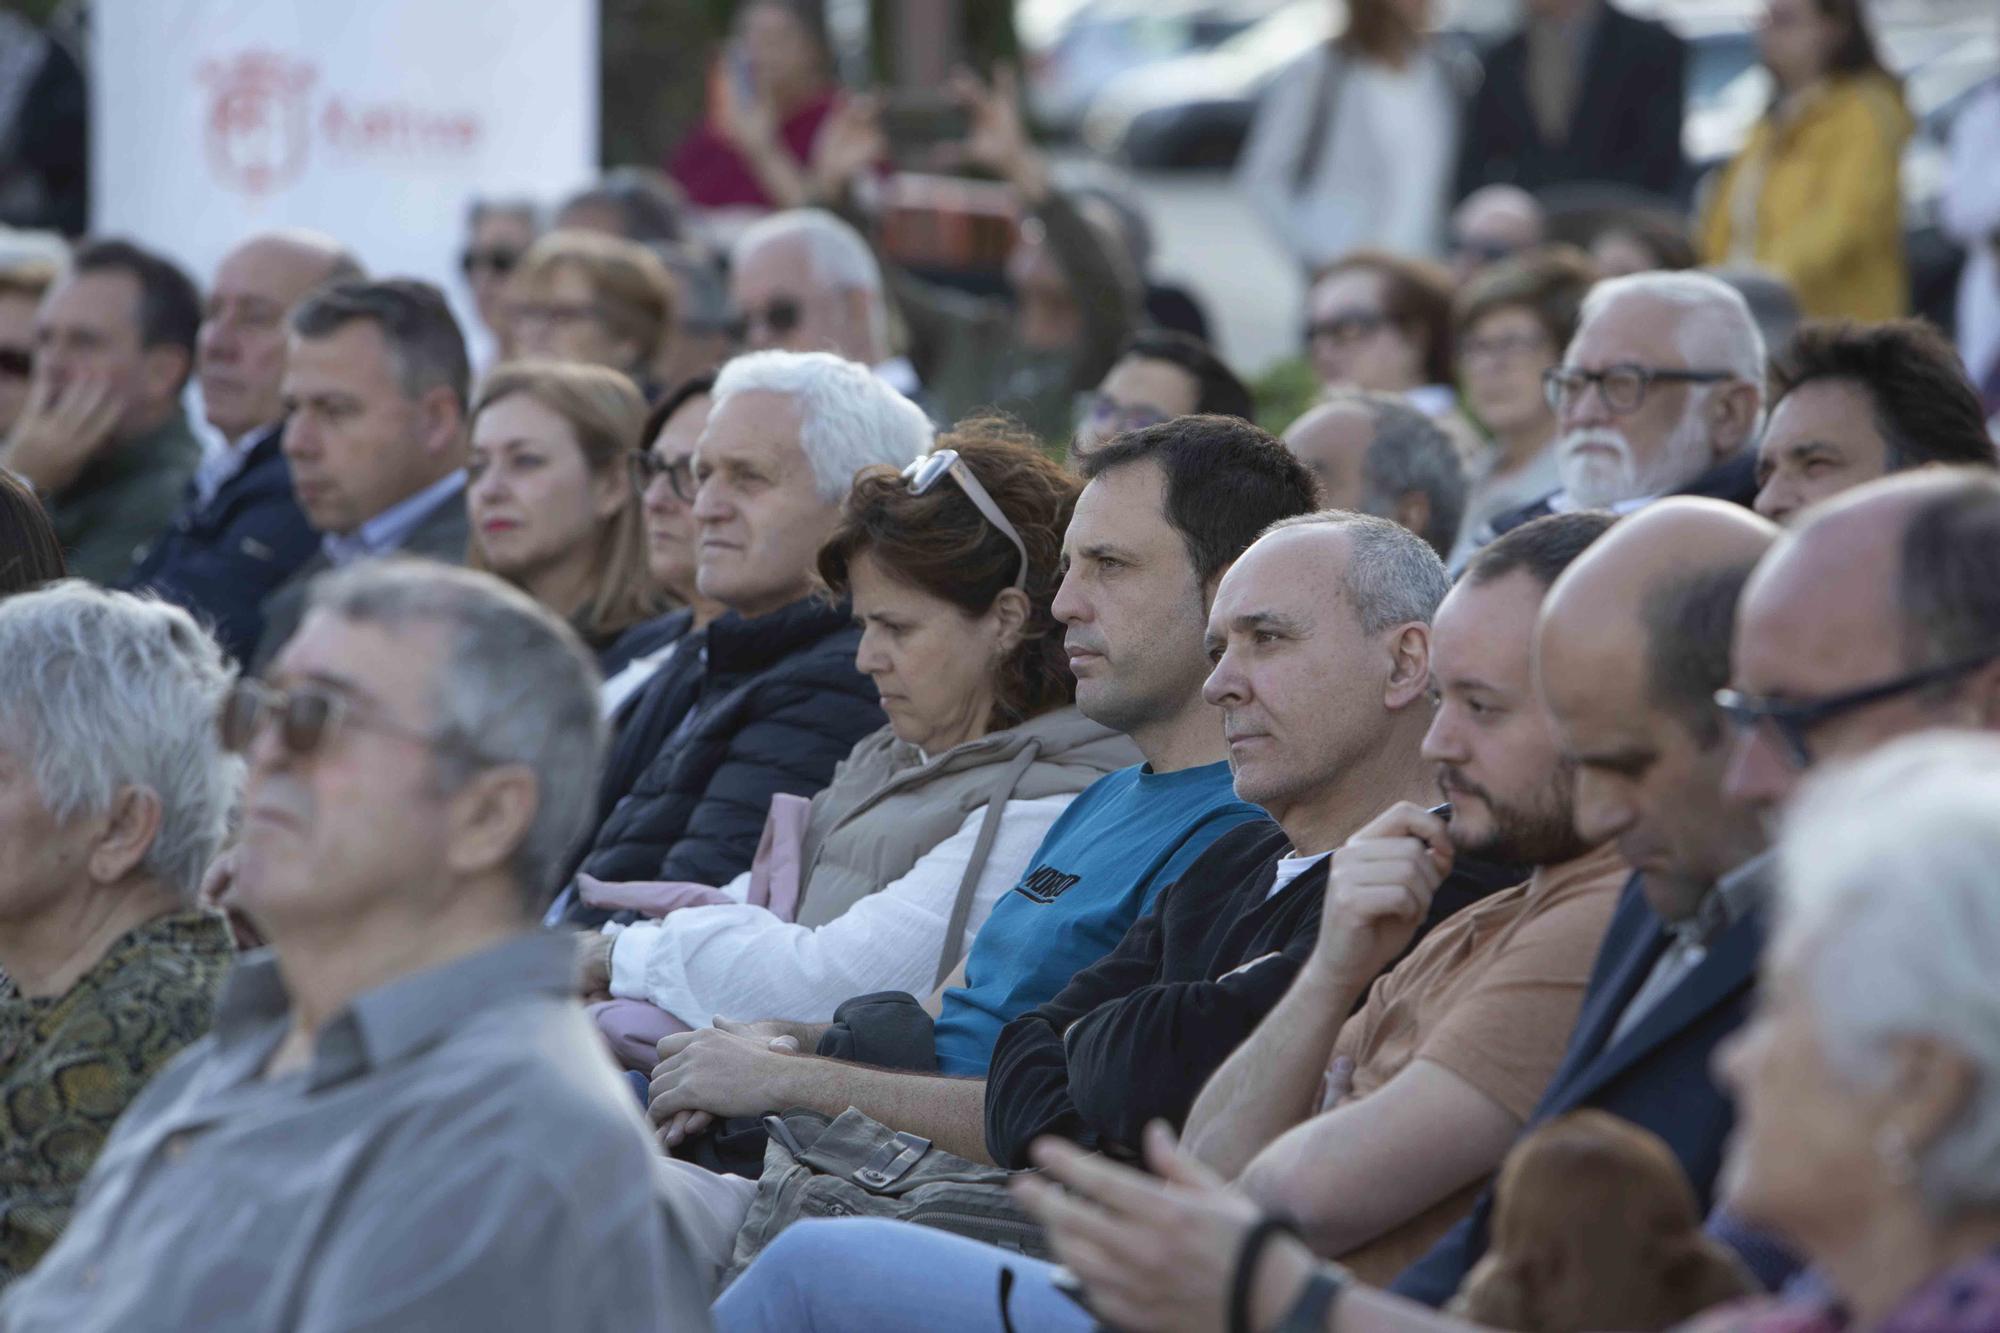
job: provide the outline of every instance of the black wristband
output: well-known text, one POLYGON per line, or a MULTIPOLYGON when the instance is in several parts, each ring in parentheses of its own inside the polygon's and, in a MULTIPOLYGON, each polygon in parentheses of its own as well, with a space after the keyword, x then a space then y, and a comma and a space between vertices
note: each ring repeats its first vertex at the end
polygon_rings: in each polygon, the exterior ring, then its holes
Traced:
POLYGON ((1232 1278, 1228 1309, 1228 1333, 1252 1333, 1249 1316, 1249 1299, 1258 1260, 1271 1238, 1280 1233, 1295 1236, 1299 1234, 1295 1224, 1283 1216, 1272 1214, 1260 1218, 1245 1235, 1239 1246, 1232 1278))
POLYGON ((1280 1320, 1270 1333, 1322 1333, 1328 1315, 1340 1294, 1352 1281, 1352 1274, 1337 1265, 1320 1264, 1313 1270, 1306 1285, 1291 1308, 1280 1320))

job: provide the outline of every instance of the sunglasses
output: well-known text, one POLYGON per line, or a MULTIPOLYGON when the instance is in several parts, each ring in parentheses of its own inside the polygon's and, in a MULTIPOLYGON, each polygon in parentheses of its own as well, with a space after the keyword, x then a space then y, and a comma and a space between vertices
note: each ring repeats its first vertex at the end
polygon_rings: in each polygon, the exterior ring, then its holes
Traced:
POLYGON ((515 268, 521 257, 520 252, 503 249, 478 250, 468 249, 462 253, 460 260, 462 272, 469 278, 476 278, 482 271, 489 271, 498 276, 506 276, 515 268))
POLYGON ((1921 669, 1889 680, 1816 699, 1785 699, 1750 695, 1730 689, 1718 690, 1714 696, 1716 705, 1739 734, 1767 726, 1780 742, 1783 757, 1799 772, 1810 768, 1814 761, 1808 733, 1827 722, 1860 709, 1963 676, 2000 656, 2000 650, 1989 650, 1979 655, 1921 669))
POLYGON ((229 753, 245 754, 267 724, 276 723, 280 742, 291 758, 306 759, 325 750, 343 727, 351 726, 429 746, 442 744, 444 738, 360 711, 347 696, 326 687, 307 684, 283 692, 248 679, 236 682, 225 697, 217 718, 220 742, 229 753))
POLYGON ((32 376, 34 365, 34 354, 31 349, 15 348, 0 348, 0 376, 13 378, 26 379, 32 376))
POLYGON ((963 464, 957 451, 947 448, 937 450, 917 459, 904 469, 901 476, 912 496, 923 496, 949 475, 989 522, 1017 548, 1020 564, 1012 586, 1020 591, 1025 589, 1029 568, 1029 557, 1023 539, 967 465, 963 464))
POLYGON ((683 456, 670 462, 664 461, 649 451, 635 450, 628 456, 632 479, 636 489, 643 495, 655 481, 664 476, 673 494, 684 504, 692 504, 697 487, 693 476, 691 456, 683 456))
POLYGON ((798 328, 802 318, 802 304, 797 298, 779 297, 773 299, 760 308, 751 308, 744 310, 738 324, 745 334, 760 324, 769 329, 773 335, 784 336, 798 328))

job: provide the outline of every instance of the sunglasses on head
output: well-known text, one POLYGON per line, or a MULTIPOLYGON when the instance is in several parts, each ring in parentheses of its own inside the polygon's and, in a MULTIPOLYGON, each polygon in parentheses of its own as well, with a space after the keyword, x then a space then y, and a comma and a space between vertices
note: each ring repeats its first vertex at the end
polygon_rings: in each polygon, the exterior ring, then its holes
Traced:
POLYGON ((468 249, 462 253, 460 261, 463 273, 468 277, 475 277, 482 271, 489 270, 497 276, 506 276, 516 267, 520 258, 519 252, 505 249, 490 249, 486 250, 468 249))
POLYGON ((1016 547, 1019 557, 1018 572, 1011 586, 1024 591, 1029 571, 1029 557, 1023 539, 968 466, 962 462, 956 450, 945 448, 922 456, 907 466, 901 474, 911 496, 922 496, 948 475, 989 522, 1016 547))
POLYGON ((266 724, 275 724, 280 742, 291 757, 302 760, 323 751, 343 727, 363 729, 429 746, 441 744, 443 738, 361 711, 346 695, 325 686, 306 684, 280 691, 255 680, 238 680, 226 695, 218 715, 218 733, 222 746, 231 753, 246 754, 266 724))
POLYGON ((10 348, 0 348, 0 376, 24 379, 31 377, 34 366, 34 355, 32 349, 10 348))

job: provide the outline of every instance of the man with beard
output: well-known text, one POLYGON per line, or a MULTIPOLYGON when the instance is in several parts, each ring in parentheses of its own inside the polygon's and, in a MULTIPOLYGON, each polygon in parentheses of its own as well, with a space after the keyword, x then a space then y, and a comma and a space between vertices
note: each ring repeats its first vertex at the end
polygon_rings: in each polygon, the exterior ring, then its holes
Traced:
POLYGON ((1494 520, 1485 541, 1544 514, 1596 507, 1627 514, 1664 495, 1706 496, 1749 506, 1757 495, 1755 440, 1763 405, 1765 362, 1764 342, 1745 300, 1733 288, 1708 275, 1690 272, 1647 272, 1598 283, 1584 300, 1579 327, 1560 366, 1545 373, 1545 389, 1560 431, 1555 448, 1561 490, 1494 520))

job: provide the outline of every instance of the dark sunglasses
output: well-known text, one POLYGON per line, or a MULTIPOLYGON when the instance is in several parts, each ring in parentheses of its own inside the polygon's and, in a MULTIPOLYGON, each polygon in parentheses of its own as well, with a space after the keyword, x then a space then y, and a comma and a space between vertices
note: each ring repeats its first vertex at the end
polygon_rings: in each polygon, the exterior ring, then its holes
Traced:
POLYGON ((1809 743, 1809 733, 1826 722, 1874 704, 1953 680, 1970 672, 2000 656, 2000 648, 1841 693, 1814 699, 1797 699, 1754 696, 1730 689, 1718 690, 1713 697, 1718 708, 1740 734, 1767 726, 1780 742, 1785 759, 1800 772, 1812 766, 1814 759, 1809 743))
POLYGON ((797 328, 802 318, 802 304, 797 298, 779 297, 773 299, 760 308, 751 308, 743 311, 740 323, 746 333, 760 323, 774 334, 781 336, 788 334, 797 328))
POLYGON ((31 349, 11 348, 0 348, 0 376, 24 379, 32 377, 34 365, 34 354, 31 349))
POLYGON ((307 759, 326 748, 344 725, 429 745, 439 745, 443 738, 360 712, 346 696, 325 687, 307 684, 282 692, 254 680, 238 680, 225 697, 218 715, 218 734, 223 747, 231 753, 245 754, 266 724, 275 722, 281 744, 292 758, 307 759))
POLYGON ((489 270, 498 276, 506 276, 516 267, 520 258, 520 252, 503 249, 482 250, 469 249, 462 253, 460 261, 462 271, 469 278, 476 277, 483 270, 489 270))
POLYGON ((685 504, 692 504, 697 487, 692 473, 692 460, 690 456, 684 456, 670 462, 664 461, 649 451, 635 450, 628 457, 634 487, 642 494, 655 482, 664 475, 675 497, 685 504))

